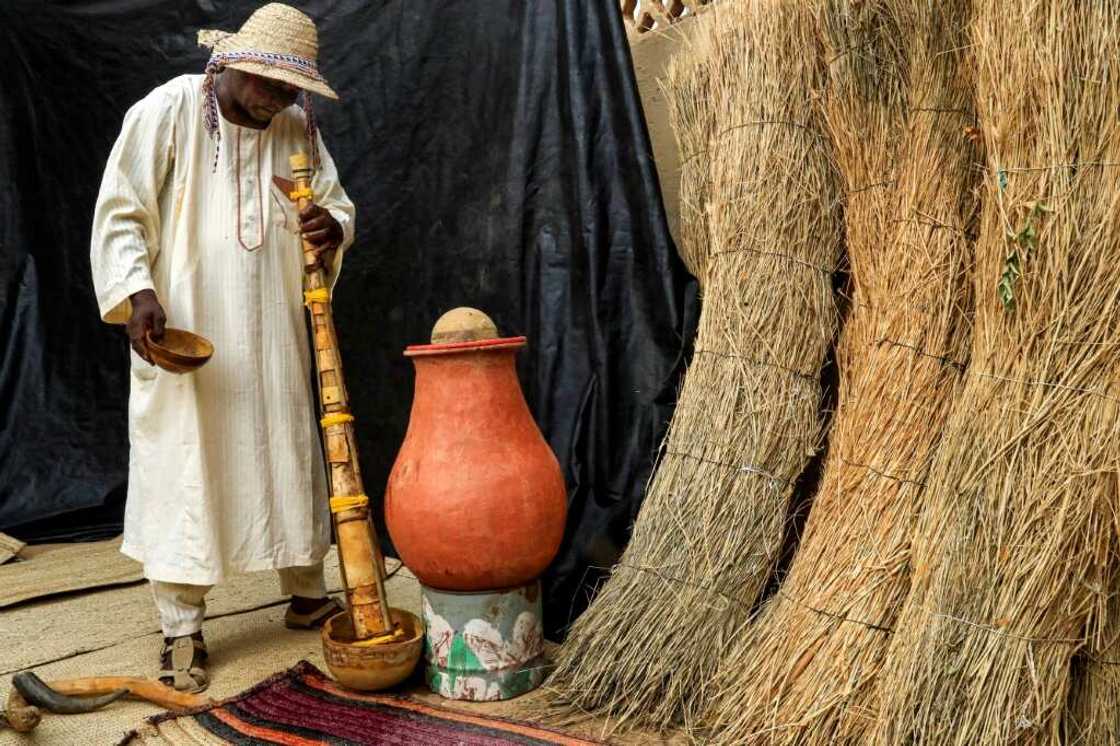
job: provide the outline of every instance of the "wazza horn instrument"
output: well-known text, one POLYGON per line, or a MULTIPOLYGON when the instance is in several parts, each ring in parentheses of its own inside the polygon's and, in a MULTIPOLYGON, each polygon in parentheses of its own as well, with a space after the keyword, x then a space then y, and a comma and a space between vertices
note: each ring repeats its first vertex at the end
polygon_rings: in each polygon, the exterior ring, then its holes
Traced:
MULTIPOLYGON (((355 643, 375 644, 397 640, 402 634, 399 625, 395 625, 386 598, 384 559, 375 536, 370 518, 369 500, 363 489, 354 424, 345 383, 326 272, 313 244, 305 240, 302 245, 305 274, 305 303, 310 315, 320 398, 321 422, 329 472, 331 514, 337 538, 341 572, 355 643)), ((310 161, 305 153, 297 153, 289 157, 295 186, 289 197, 301 212, 313 202, 310 161)))

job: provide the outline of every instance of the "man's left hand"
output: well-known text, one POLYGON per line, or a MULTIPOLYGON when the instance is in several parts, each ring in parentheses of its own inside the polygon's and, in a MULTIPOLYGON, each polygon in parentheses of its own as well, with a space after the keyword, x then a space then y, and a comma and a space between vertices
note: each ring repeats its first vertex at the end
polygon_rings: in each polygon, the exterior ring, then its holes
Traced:
POLYGON ((343 240, 343 230, 339 222, 324 208, 315 204, 309 204, 300 214, 301 233, 304 240, 316 247, 316 255, 322 265, 326 268, 333 266, 334 254, 340 246, 343 240))

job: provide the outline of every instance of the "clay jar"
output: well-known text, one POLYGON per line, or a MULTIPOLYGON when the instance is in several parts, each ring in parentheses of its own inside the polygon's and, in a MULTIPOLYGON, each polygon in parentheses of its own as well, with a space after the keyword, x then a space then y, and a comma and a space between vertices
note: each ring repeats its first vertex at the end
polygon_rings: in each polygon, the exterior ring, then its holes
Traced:
MULTIPOLYGON (((390 475, 384 504, 388 530, 402 561, 424 585, 440 590, 469 592, 513 588, 534 581, 556 555, 563 535, 566 515, 566 491, 559 464, 531 416, 516 375, 515 355, 526 343, 525 337, 478 339, 469 340, 408 347, 404 354, 413 360, 416 374, 415 393, 407 434, 390 475)), ((449 338, 439 333, 443 318, 432 339, 449 338)), ((482 313, 471 311, 490 323, 482 313)))

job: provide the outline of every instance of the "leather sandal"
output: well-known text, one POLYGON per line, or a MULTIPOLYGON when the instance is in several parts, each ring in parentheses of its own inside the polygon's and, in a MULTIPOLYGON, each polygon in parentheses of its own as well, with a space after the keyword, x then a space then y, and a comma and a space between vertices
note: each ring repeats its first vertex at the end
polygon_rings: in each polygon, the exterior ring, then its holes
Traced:
POLYGON ((322 605, 309 613, 301 614, 295 612, 290 605, 285 614, 284 624, 287 628, 303 630, 320 628, 331 617, 343 611, 343 607, 333 598, 327 597, 322 605))
POLYGON ((208 674, 202 664, 206 661, 208 655, 205 643, 202 639, 192 636, 183 636, 166 640, 161 655, 161 664, 168 667, 159 672, 159 680, 179 691, 190 693, 202 692, 208 687, 210 682, 208 674))

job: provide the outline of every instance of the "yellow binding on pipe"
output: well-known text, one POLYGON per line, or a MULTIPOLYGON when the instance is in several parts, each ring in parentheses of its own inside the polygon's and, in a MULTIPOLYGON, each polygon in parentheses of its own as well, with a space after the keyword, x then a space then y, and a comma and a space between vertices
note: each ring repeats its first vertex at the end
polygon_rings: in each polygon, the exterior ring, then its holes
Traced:
POLYGON ((369 502, 368 496, 364 495, 358 495, 356 496, 336 496, 330 498, 330 509, 332 513, 339 513, 350 510, 367 506, 369 502))
POLYGON ((313 199, 313 191, 309 186, 304 188, 298 188, 288 194, 290 201, 296 201, 301 198, 313 199))
POLYGON ((405 638, 405 631, 398 625, 394 625, 393 631, 387 633, 376 635, 367 639, 355 641, 349 644, 356 646, 370 646, 389 643, 401 640, 405 638))
POLYGON ((348 423, 354 421, 354 417, 348 413, 329 413, 321 418, 320 423, 322 428, 327 428, 336 425, 348 423))
POLYGON ((326 303, 330 302, 330 291, 326 288, 318 288, 316 289, 304 291, 305 305, 309 307, 312 302, 322 303, 326 303))

